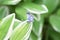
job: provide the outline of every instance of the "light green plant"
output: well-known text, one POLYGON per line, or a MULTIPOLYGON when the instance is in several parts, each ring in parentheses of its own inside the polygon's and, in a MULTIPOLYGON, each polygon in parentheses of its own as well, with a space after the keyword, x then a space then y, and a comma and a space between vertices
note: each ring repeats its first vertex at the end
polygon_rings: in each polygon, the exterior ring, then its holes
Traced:
POLYGON ((60 40, 60 0, 0 0, 0 40, 60 40))

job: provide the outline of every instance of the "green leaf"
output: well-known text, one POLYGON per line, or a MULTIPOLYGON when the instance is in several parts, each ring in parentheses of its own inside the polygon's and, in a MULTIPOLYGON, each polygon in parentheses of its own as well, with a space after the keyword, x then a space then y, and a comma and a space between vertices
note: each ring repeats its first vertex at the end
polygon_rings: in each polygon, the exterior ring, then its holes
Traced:
POLYGON ((0 5, 14 5, 18 4, 21 0, 0 0, 0 5))
POLYGON ((15 8, 17 18, 21 20, 26 20, 27 18, 27 10, 26 10, 23 8, 19 6, 17 8, 16 6, 16 10, 15 8))
POLYGON ((41 38, 43 37, 38 36, 37 37, 33 31, 32 31, 30 35, 30 36, 29 40, 43 40, 41 38))
POLYGON ((32 23, 30 23, 26 21, 25 21, 21 23, 14 29, 14 30, 10 38, 10 40, 27 40, 28 39, 31 32, 32 27, 32 23))
POLYGON ((45 5, 40 5, 32 3, 25 3, 21 6, 29 12, 36 14, 40 14, 48 12, 48 11, 45 5))
POLYGON ((30 3, 31 2, 28 3, 24 2, 26 3, 19 4, 16 8, 15 10, 17 18, 21 20, 26 20, 27 18, 27 12, 29 12, 35 14, 40 14, 48 12, 48 11, 45 5, 41 5, 39 6, 38 4, 30 3))
POLYGON ((7 40, 8 40, 8 39, 10 36, 12 31, 12 27, 14 22, 15 14, 10 14, 12 15, 9 15, 2 20, 0 24, 0 40, 5 40, 3 39, 7 40))
POLYGON ((33 26, 33 32, 38 36, 40 36, 42 32, 43 24, 44 21, 42 16, 40 16, 40 20, 39 21, 35 20, 34 19, 33 26))
POLYGON ((59 0, 43 0, 43 5, 44 3, 47 7, 49 11, 49 13, 53 12, 56 8, 59 2, 59 0))
POLYGON ((60 16, 54 15, 53 14, 50 18, 50 23, 55 31, 60 32, 60 16))
POLYGON ((13 29, 15 29, 21 22, 21 21, 17 19, 16 18, 14 24, 13 29))
POLYGON ((9 11, 7 6, 0 6, 0 20, 1 20, 10 13, 9 12, 9 11))
POLYGON ((30 35, 30 36, 29 40, 37 40, 39 38, 34 34, 33 30, 30 35))

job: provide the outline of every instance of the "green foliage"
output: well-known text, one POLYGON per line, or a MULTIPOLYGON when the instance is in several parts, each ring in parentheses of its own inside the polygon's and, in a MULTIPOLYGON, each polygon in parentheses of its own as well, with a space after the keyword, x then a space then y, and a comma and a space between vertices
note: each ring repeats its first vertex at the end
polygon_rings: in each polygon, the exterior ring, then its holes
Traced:
POLYGON ((14 32, 13 32, 11 37, 10 40, 27 40, 29 36, 30 32, 29 30, 31 30, 31 28, 32 28, 30 23, 26 23, 28 22, 27 21, 23 22, 17 26, 14 30, 14 32))
POLYGON ((60 40, 60 0, 0 0, 0 40, 60 40))
POLYGON ((0 5, 14 5, 18 4, 21 0, 0 0, 0 5))
POLYGON ((43 2, 47 7, 49 11, 49 13, 53 12, 56 8, 59 2, 59 0, 43 0, 43 2))
POLYGON ((9 14, 8 7, 6 6, 0 6, 0 20, 2 20, 2 18, 3 18, 9 14))
POLYGON ((3 19, 1 23, 0 24, 0 40, 4 40, 3 39, 6 35, 8 31, 12 26, 10 25, 12 25, 12 21, 14 21, 13 18, 14 20, 14 15, 11 15, 3 19), (8 20, 7 21, 7 19, 8 19, 8 20))
POLYGON ((50 22, 54 29, 58 32, 60 32, 60 22, 59 24, 60 20, 60 16, 54 15, 53 14, 50 18, 50 22))

